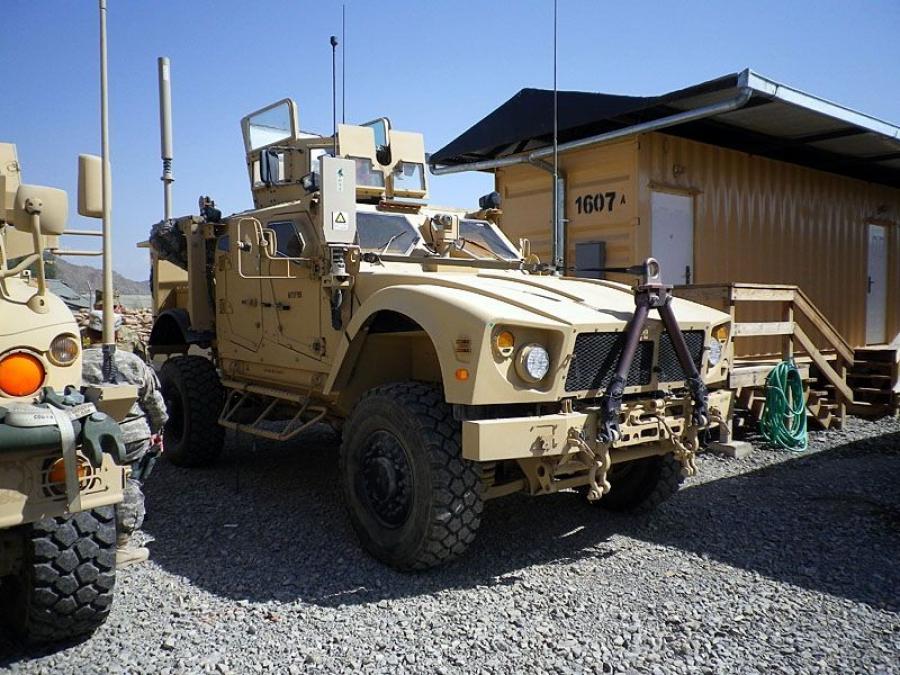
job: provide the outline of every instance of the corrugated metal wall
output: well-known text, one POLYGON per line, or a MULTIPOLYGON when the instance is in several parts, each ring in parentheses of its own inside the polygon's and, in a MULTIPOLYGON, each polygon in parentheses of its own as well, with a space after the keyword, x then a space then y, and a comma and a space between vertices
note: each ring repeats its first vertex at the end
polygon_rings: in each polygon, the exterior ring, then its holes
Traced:
MULTIPOLYGON (((575 242, 601 239, 606 242, 606 265, 617 266, 632 264, 635 254, 634 230, 638 221, 637 178, 637 141, 630 140, 598 148, 569 153, 560 157, 560 168, 566 177, 567 258, 569 266, 575 263, 575 242)), ((550 259, 550 237, 552 226, 552 174, 530 165, 518 165, 497 170, 496 187, 502 197, 502 228, 515 243, 521 237, 529 238, 533 251, 545 261, 550 259)))
MULTIPOLYGON (((798 284, 852 345, 865 345, 868 222, 895 225, 890 230, 887 333, 889 340, 900 331, 900 244, 896 226, 900 220, 900 191, 819 171, 662 134, 651 134, 640 138, 641 227, 638 235, 639 249, 649 251, 650 223, 649 194, 654 187, 681 189, 694 194, 695 231, 694 238, 695 283, 741 282, 798 284)), ((747 312, 746 320, 778 319, 762 307, 747 312)), ((744 353, 765 351, 762 341, 744 341, 744 353)))
MULTIPOLYGON (((889 225, 887 335, 889 341, 900 332, 900 211, 900 190, 893 189, 658 133, 627 141, 565 154, 559 162, 567 177, 566 205, 568 262, 574 264, 574 245, 578 241, 606 240, 608 266, 634 264, 650 254, 650 195, 654 189, 694 195, 694 283, 735 282, 799 284, 852 345, 865 345, 867 273, 867 222, 889 225), (610 210, 609 193, 616 193, 610 210)), ((551 174, 532 166, 520 165, 497 170, 496 185, 503 198, 503 228, 513 241, 526 236, 543 261, 549 258, 551 211, 551 174)), ((776 351, 778 346, 753 339, 738 344, 743 354, 776 351)), ((777 309, 757 308, 737 317, 741 320, 778 320, 777 309)))

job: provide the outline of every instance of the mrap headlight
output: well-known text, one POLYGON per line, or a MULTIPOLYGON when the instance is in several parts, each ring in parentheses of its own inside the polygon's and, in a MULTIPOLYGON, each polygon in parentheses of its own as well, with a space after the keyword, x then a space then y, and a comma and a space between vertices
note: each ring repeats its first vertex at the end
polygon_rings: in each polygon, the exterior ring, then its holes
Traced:
POLYGON ((523 346, 518 352, 515 364, 516 370, 519 376, 525 381, 533 384, 538 382, 546 376, 550 368, 550 357, 548 351, 542 346, 536 343, 532 343, 523 346))

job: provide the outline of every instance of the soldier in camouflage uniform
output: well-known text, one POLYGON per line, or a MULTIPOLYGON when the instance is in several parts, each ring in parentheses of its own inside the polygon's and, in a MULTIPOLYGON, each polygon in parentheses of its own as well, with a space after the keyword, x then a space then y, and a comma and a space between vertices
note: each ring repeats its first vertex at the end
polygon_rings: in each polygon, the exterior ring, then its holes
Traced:
MULTIPOLYGON (((129 546, 132 534, 141 527, 145 515, 143 494, 141 488, 148 464, 161 445, 161 431, 167 419, 167 415, 157 376, 151 367, 134 354, 116 349, 115 358, 119 382, 138 386, 138 398, 120 425, 127 450, 127 459, 133 468, 125 488, 123 502, 116 507, 118 532, 117 551, 117 567, 121 567, 146 560, 149 554, 148 549, 129 546)), ((84 350, 82 378, 85 385, 94 385, 103 383, 102 366, 103 361, 102 344, 102 311, 92 310, 85 335, 91 346, 84 350)), ((117 333, 122 324, 122 316, 115 314, 115 325, 117 333)))

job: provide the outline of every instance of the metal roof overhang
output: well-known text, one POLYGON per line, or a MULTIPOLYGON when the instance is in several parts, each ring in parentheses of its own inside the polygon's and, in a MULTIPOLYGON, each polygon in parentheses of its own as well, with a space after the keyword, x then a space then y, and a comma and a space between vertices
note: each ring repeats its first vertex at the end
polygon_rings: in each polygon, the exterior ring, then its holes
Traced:
MULTIPOLYGON (((595 137, 598 144, 633 133, 652 130, 655 123, 666 133, 838 174, 900 188, 900 127, 776 82, 748 70, 647 100, 647 106, 626 112, 632 120, 596 120, 597 135, 592 136, 589 126, 581 126, 582 140, 577 147, 593 144, 583 142, 595 137), (700 110, 714 111, 684 122, 677 122, 677 116, 700 110), (736 100, 744 101, 732 109, 720 104, 736 100)), ((502 165, 528 160, 534 147, 547 148, 550 139, 520 138, 518 143, 495 147, 489 151, 462 153, 450 157, 444 150, 459 149, 468 131, 433 157, 437 164, 454 165, 454 170, 469 168, 490 171, 492 161, 501 160, 502 165), (527 148, 532 151, 518 154, 509 150, 527 148)), ((569 139, 563 145, 576 145, 569 139)))

